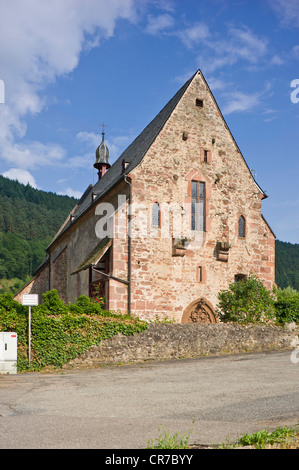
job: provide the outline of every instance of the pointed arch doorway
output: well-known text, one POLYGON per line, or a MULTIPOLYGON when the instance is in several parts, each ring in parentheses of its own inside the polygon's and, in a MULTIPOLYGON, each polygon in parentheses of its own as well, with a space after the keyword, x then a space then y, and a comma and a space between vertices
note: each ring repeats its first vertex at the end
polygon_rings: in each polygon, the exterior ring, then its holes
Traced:
POLYGON ((201 298, 194 301, 190 304, 188 306, 185 310, 182 317, 182 323, 184 324, 189 323, 194 324, 198 323, 203 324, 214 323, 218 323, 219 321, 218 317, 214 310, 212 305, 204 298, 201 298))

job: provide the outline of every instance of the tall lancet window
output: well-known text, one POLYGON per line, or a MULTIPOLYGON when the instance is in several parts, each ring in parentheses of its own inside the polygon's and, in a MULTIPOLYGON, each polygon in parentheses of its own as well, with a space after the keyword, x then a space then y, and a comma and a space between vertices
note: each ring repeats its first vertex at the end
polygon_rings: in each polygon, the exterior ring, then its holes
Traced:
POLYGON ((192 230, 205 231, 205 225, 206 227, 205 220, 205 183, 197 181, 192 181, 192 185, 191 189, 192 193, 192 211, 191 226, 192 230))
POLYGON ((155 202, 152 207, 152 226, 159 227, 160 227, 160 206, 158 202, 155 202))
POLYGON ((246 223, 245 218, 242 214, 239 218, 238 225, 238 237, 241 238, 245 238, 246 230, 246 223))

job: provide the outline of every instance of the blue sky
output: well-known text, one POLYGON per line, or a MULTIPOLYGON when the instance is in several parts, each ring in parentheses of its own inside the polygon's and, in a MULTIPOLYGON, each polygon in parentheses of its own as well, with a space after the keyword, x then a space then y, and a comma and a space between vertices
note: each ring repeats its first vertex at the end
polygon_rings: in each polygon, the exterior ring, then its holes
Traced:
POLYGON ((0 26, 0 111, 0 174, 44 190, 78 197, 97 177, 94 169, 95 151, 101 140, 101 123, 106 122, 105 135, 112 163, 153 118, 191 75, 200 67, 205 76, 235 139, 249 166, 255 173, 257 182, 270 197, 263 202, 262 211, 279 240, 299 244, 299 161, 298 157, 299 91, 299 0, 47 0, 11 0, 1 3, 0 26))

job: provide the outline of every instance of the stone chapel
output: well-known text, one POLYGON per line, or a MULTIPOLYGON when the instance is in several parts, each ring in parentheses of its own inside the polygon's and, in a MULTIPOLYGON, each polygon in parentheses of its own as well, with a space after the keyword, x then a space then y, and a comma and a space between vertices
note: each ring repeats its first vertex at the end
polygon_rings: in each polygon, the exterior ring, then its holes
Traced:
POLYGON ((98 182, 89 186, 46 250, 46 257, 32 279, 15 297, 20 302, 22 293, 36 293, 40 295, 51 289, 57 289, 61 299, 72 303, 81 295, 102 297, 108 310, 130 314, 148 320, 166 317, 182 323, 217 322, 216 306, 218 292, 233 282, 239 282, 250 274, 256 274, 270 290, 275 283, 275 235, 261 213, 261 203, 267 196, 256 181, 228 127, 202 72, 198 70, 184 85, 111 166, 109 162, 109 153, 103 132, 102 141, 96 151, 95 167, 98 171, 98 182))

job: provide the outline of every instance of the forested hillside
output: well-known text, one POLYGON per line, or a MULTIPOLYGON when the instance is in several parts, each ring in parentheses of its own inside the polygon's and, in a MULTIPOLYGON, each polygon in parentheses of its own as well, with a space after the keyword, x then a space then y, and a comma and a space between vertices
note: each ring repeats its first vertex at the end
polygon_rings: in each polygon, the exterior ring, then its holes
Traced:
POLYGON ((31 275, 43 260, 45 256, 45 250, 49 243, 76 203, 76 199, 42 191, 6 178, 0 175, 0 292, 7 289, 8 285, 12 291, 20 287, 31 275))
POLYGON ((276 282, 280 288, 284 288, 290 286, 299 291, 299 244, 292 244, 287 242, 283 242, 276 240, 276 282))

